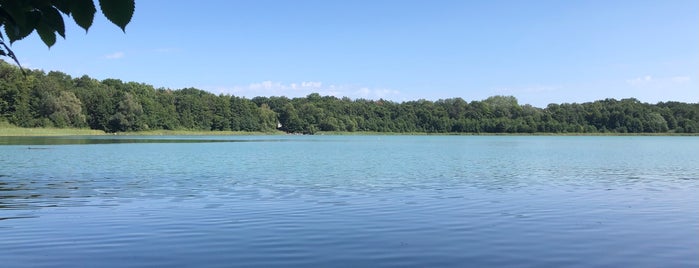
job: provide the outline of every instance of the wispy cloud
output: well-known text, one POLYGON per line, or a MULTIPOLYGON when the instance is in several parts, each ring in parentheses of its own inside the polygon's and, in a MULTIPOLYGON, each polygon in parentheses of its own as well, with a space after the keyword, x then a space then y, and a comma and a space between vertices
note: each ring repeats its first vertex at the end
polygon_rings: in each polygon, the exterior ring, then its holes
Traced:
POLYGON ((648 75, 644 75, 646 76, 637 77, 630 79, 628 79, 626 80, 627 84, 634 86, 639 86, 646 85, 650 83, 654 80, 652 76, 648 75))
POLYGON ((368 87, 363 87, 353 92, 356 94, 353 94, 364 98, 372 99, 377 98, 391 98, 400 95, 400 92, 396 90, 379 88, 375 89, 367 88, 368 87))
POLYGON ((230 94, 238 96, 250 97, 263 96, 275 96, 302 97, 312 93, 318 93, 325 96, 326 95, 338 97, 343 97, 373 99, 385 98, 394 99, 402 94, 397 90, 382 88, 374 88, 362 86, 328 84, 318 81, 307 81, 286 83, 271 81, 264 81, 242 85, 230 87, 202 87, 216 94, 230 94))
POLYGON ((675 83, 685 83, 690 81, 692 79, 688 76, 674 76, 676 77, 671 77, 670 80, 675 83))
POLYGON ((107 59, 120 59, 124 57, 125 55, 125 53, 120 51, 119 52, 115 52, 110 54, 104 55, 104 58, 107 59))
POLYGON ((650 75, 645 75, 625 80, 627 84, 636 87, 650 87, 648 86, 657 87, 662 87, 675 86, 679 84, 683 84, 687 83, 691 81, 691 77, 687 76, 658 77, 654 77, 650 75))

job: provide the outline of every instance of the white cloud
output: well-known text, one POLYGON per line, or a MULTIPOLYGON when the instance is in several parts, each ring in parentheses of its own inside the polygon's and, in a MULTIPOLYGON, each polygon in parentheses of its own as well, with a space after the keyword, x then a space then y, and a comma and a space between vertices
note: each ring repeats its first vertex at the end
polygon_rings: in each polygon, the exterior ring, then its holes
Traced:
POLYGON ((318 88, 322 86, 322 82, 302 82, 301 85, 303 87, 307 87, 318 88))
POLYGON ((374 99, 377 98, 389 98, 393 97, 401 95, 400 94, 400 92, 396 90, 386 89, 380 88, 376 89, 372 89, 365 87, 363 87, 359 89, 352 95, 359 96, 362 98, 374 99))
POLYGON ((644 76, 638 77, 626 80, 627 83, 633 86, 639 86, 646 85, 650 83, 654 80, 652 76, 648 75, 646 75, 644 76))
POLYGON ((120 51, 119 52, 115 52, 110 54, 105 55, 104 58, 107 59, 120 59, 124 57, 125 55, 125 53, 120 51))
POLYGON ((318 93, 323 96, 330 95, 328 96, 372 99, 399 97, 401 93, 397 90, 382 88, 374 88, 351 85, 342 85, 328 84, 318 81, 304 81, 300 82, 286 83, 271 81, 264 81, 251 84, 229 87, 201 87, 217 94, 229 94, 246 97, 269 96, 304 97, 311 93, 318 93))
POLYGON ((683 84, 687 83, 691 81, 691 77, 687 76, 658 77, 654 77, 650 75, 646 75, 644 76, 637 77, 630 79, 626 80, 627 84, 636 87, 667 87, 676 86, 679 84, 683 84))
POLYGON ((685 83, 690 81, 691 80, 689 76, 674 76, 676 77, 671 77, 670 80, 675 83, 685 83))
POLYGON ((322 82, 306 81, 298 83, 294 83, 286 84, 280 82, 266 81, 261 82, 248 84, 247 86, 237 86, 233 87, 233 91, 245 92, 252 91, 270 91, 274 92, 289 91, 295 91, 313 89, 323 89, 322 82))

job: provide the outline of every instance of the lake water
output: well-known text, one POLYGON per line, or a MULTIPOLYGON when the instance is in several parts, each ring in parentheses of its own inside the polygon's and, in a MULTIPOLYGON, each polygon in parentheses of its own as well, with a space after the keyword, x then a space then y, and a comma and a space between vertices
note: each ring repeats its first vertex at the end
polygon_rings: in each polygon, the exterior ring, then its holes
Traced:
POLYGON ((699 137, 572 137, 528 136, 336 136, 116 137, 103 136, 88 138, 0 138, 0 266, 9 267, 340 267, 699 267, 699 137))

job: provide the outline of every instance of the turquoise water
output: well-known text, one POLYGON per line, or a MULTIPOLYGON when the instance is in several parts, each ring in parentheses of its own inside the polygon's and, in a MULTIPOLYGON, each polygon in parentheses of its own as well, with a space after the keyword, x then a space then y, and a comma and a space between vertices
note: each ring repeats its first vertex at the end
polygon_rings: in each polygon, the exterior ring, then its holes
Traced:
POLYGON ((84 138, 0 138, 0 267, 155 267, 166 266, 229 267, 465 267, 698 267, 699 259, 699 137, 386 136, 360 136, 108 137, 84 138))

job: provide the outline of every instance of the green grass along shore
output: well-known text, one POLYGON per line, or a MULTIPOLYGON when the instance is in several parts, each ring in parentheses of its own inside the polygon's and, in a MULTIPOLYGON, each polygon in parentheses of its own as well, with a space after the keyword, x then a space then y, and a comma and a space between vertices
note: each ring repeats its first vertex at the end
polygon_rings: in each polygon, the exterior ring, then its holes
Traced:
MULTIPOLYGON (((6 123, 0 123, 0 136, 79 136, 112 135, 147 136, 175 136, 173 135, 192 136, 219 135, 219 136, 234 135, 285 135, 286 133, 281 131, 269 132, 220 131, 177 130, 158 130, 112 133, 106 133, 101 130, 66 128, 22 128, 6 123)), ((318 132, 314 135, 497 135, 520 136, 624 136, 699 136, 699 134, 677 133, 416 133, 359 132, 348 132, 335 131, 331 132, 318 132)))

